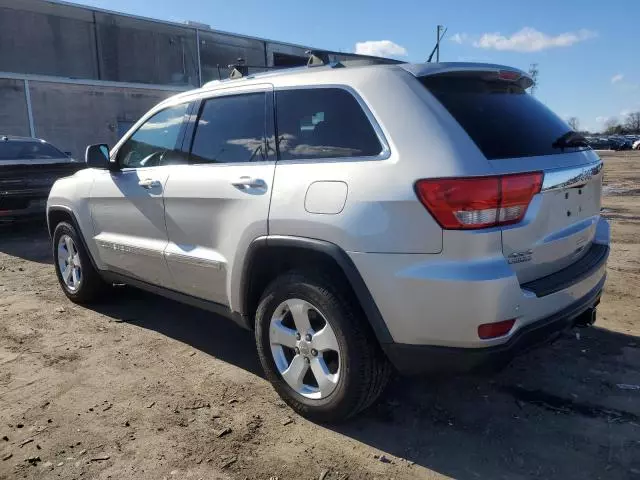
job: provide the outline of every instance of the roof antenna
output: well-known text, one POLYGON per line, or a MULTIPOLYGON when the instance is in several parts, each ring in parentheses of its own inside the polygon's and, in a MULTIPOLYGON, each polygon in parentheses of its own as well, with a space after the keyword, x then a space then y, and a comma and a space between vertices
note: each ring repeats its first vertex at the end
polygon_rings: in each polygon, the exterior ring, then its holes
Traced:
POLYGON ((244 64, 245 60, 241 57, 237 59, 237 63, 228 65, 228 67, 231 71, 229 77, 231 79, 236 79, 244 77, 248 75, 248 66, 244 64))
POLYGON ((440 42, 444 37, 448 29, 448 28, 438 24, 437 29, 437 37, 436 44, 433 49, 427 60, 427 63, 431 63, 434 54, 437 52, 436 61, 438 64, 440 60, 440 42))

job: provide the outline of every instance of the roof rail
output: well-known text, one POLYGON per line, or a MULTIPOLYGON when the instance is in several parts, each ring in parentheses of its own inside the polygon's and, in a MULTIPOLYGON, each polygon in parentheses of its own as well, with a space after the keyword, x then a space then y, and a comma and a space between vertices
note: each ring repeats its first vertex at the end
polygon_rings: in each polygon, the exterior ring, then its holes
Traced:
POLYGON ((231 71, 229 75, 229 79, 236 79, 244 77, 248 75, 248 70, 249 66, 245 64, 245 60, 241 57, 237 59, 237 63, 233 64, 229 64, 228 67, 231 71))
MULTIPOLYGON (((341 68, 349 66, 354 66, 377 65, 405 63, 397 60, 373 57, 361 56, 355 56, 342 61, 331 60, 330 56, 332 53, 324 51, 317 51, 309 50, 305 52, 308 56, 306 68, 324 66, 330 68, 341 68)), ((306 66, 276 66, 254 65, 246 65, 244 58, 238 58, 236 63, 227 65, 230 70, 229 79, 240 79, 249 75, 249 68, 269 71, 252 73, 252 75, 261 75, 275 71, 284 71, 294 69, 304 69, 306 66)))
POLYGON ((304 52, 308 56, 307 67, 311 67, 318 66, 327 65, 331 62, 329 56, 329 54, 325 51, 320 51, 308 50, 304 52))

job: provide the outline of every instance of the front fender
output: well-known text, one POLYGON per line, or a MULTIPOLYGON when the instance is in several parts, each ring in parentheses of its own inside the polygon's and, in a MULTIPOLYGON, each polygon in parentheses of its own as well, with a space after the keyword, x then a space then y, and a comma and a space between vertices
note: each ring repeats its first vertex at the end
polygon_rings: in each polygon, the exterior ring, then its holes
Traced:
POLYGON ((71 215, 79 234, 80 234, 96 268, 102 270, 106 268, 100 261, 94 238, 94 231, 89 201, 94 179, 94 169, 84 169, 72 176, 60 179, 55 182, 49 194, 47 202, 47 220, 50 234, 56 226, 51 224, 52 213, 56 211, 64 211, 71 215))

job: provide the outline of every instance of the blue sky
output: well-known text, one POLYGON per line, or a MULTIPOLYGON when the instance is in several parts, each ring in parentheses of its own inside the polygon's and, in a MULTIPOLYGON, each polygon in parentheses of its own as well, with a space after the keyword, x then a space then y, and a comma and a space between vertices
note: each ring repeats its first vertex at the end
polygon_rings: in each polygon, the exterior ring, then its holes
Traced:
POLYGON ((442 46, 441 61, 479 61, 506 64, 528 70, 531 63, 538 63, 539 77, 538 98, 563 117, 578 116, 582 128, 601 129, 608 118, 624 118, 626 112, 640 110, 640 0, 610 0, 606 2, 562 0, 540 0, 533 2, 458 0, 432 2, 421 0, 324 0, 320 3, 295 0, 236 0, 232 1, 194 0, 81 0, 83 4, 143 16, 173 21, 193 20, 208 24, 215 29, 335 50, 387 55, 410 61, 424 61, 432 49, 435 38, 435 26, 439 23, 449 28, 442 46))

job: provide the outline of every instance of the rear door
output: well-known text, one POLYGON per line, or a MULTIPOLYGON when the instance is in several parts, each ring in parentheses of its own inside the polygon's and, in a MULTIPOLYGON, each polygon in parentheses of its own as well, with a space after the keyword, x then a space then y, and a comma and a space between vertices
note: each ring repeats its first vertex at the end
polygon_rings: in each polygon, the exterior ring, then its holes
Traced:
POLYGON ((519 75, 509 72, 503 78, 499 71, 489 72, 456 72, 424 77, 420 80, 447 109, 464 129, 487 159, 497 174, 543 171, 544 178, 541 190, 533 199, 522 222, 501 228, 503 253, 516 272, 521 284, 553 273, 576 261, 587 252, 594 237, 601 204, 602 162, 581 137, 571 130, 569 126, 522 88, 529 84, 520 82, 519 75))
POLYGON ((242 267, 236 264, 236 254, 242 254, 256 237, 267 235, 268 214, 276 160, 273 133, 273 90, 271 85, 255 85, 248 88, 226 89, 204 99, 192 121, 193 127, 185 140, 186 149, 190 154, 190 164, 172 168, 164 195, 168 241, 165 251, 166 260, 177 290, 201 298, 223 304, 229 304, 227 292, 232 270, 242 267))

